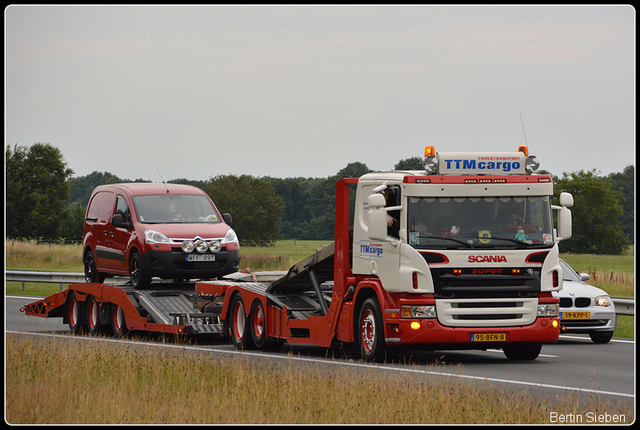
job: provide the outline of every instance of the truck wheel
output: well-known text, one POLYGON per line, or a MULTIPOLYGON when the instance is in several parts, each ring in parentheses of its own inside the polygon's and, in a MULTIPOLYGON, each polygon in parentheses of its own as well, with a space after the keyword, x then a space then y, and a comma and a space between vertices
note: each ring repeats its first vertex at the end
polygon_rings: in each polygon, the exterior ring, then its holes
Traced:
POLYGON ((129 332, 127 327, 124 313, 121 307, 117 304, 113 304, 110 311, 111 319, 111 326, 115 337, 122 337, 126 336, 129 332))
POLYGON ((378 301, 374 298, 369 298, 364 303, 361 309, 358 320, 359 324, 359 339, 361 355, 365 361, 380 361, 384 359, 385 349, 386 346, 384 338, 384 332, 382 315, 378 301))
POLYGON ((520 361, 529 360, 533 360, 537 358, 541 350, 542 346, 541 344, 522 343, 516 343, 503 346, 503 351, 506 357, 510 360, 520 361))
POLYGON ((250 323, 251 335, 253 343, 257 349, 263 349, 267 347, 266 320, 266 313, 262 303, 259 299, 256 299, 252 306, 250 316, 250 323))
POLYGON ((77 334, 82 330, 83 326, 83 320, 84 316, 82 311, 83 309, 82 303, 78 301, 76 297, 74 292, 70 292, 70 293, 67 299, 67 313, 68 323, 70 330, 71 334, 77 334))
POLYGON ((84 260, 84 265, 85 281, 88 283, 104 283, 105 275, 97 271, 95 259, 93 252, 89 250, 85 253, 84 260))
POLYGON ((251 348, 252 343, 248 320, 245 314, 245 309, 243 300, 240 294, 235 294, 232 300, 230 308, 231 311, 229 317, 229 329, 232 342, 236 348, 242 350, 251 348))
POLYGON ((130 259, 129 270, 132 284, 134 288, 139 289, 145 289, 150 285, 151 281, 151 277, 145 273, 142 263, 140 255, 138 252, 133 252, 130 259))
POLYGON ((87 303, 86 310, 87 308, 87 323, 89 330, 89 334, 97 334, 106 330, 106 326, 100 322, 100 305, 95 298, 96 297, 91 296, 87 303))

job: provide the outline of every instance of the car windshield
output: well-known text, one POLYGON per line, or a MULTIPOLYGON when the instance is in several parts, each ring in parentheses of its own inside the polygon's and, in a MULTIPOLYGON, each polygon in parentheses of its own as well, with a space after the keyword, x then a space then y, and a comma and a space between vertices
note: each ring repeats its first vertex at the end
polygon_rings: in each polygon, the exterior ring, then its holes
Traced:
POLYGON ((582 282, 582 281, 578 275, 567 263, 562 260, 560 260, 560 265, 562 269, 562 274, 563 280, 570 281, 578 282, 582 282))
POLYGON ((137 216, 138 221, 142 223, 160 224, 171 223, 217 223, 221 222, 215 209, 208 198, 202 195, 179 195, 172 194, 168 195, 141 195, 132 197, 137 216))
POLYGON ((551 204, 549 196, 492 196, 480 197, 408 197, 407 225, 409 244, 417 248, 448 247, 498 248, 511 247, 548 247, 553 245, 551 204))

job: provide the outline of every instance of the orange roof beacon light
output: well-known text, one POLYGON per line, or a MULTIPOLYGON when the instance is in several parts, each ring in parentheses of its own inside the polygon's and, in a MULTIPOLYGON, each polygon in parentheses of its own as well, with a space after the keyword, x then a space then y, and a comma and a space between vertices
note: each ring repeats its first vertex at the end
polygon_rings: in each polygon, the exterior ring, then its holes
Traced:
POLYGON ((518 148, 518 152, 523 152, 526 158, 528 155, 528 147, 526 146, 519 146, 518 148))
POLYGON ((425 156, 423 160, 423 166, 427 174, 435 174, 437 170, 438 166, 438 160, 436 156, 436 152, 434 146, 425 146, 425 156))

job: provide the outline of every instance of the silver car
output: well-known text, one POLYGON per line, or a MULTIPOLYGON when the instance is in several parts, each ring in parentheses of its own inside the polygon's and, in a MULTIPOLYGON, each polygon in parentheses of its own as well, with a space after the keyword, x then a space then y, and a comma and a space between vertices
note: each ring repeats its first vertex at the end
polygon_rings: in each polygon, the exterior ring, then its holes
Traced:
POLYGON ((617 322, 614 303, 607 293, 601 289, 584 283, 591 277, 585 273, 579 275, 564 261, 560 259, 563 275, 563 290, 552 293, 560 299, 561 333, 588 333, 593 343, 606 343, 610 341, 616 328, 617 322))

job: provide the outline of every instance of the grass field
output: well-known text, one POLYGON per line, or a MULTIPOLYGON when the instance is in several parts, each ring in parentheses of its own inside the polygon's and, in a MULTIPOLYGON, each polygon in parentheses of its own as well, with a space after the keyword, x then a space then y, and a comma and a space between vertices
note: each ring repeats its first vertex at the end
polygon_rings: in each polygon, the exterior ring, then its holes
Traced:
POLYGON ((585 411, 596 411, 623 418, 627 424, 634 420, 633 405, 614 404, 593 395, 580 396, 568 394, 552 399, 513 390, 504 392, 487 383, 462 382, 458 378, 445 379, 436 375, 385 373, 383 377, 372 369, 354 376, 352 369, 345 367, 329 373, 310 366, 306 368, 285 364, 283 368, 268 368, 237 358, 224 359, 185 351, 171 351, 124 345, 117 348, 103 342, 86 342, 70 340, 27 340, 8 334, 6 346, 6 421, 11 424, 461 424, 469 423, 500 424, 549 424, 552 412, 563 415, 585 411))

